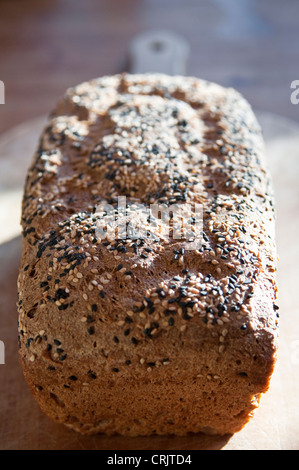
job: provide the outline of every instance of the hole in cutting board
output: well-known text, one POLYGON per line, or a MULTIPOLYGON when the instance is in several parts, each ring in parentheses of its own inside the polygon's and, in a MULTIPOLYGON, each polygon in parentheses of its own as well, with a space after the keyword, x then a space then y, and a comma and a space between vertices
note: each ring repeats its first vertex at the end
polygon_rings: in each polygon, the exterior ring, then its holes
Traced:
POLYGON ((161 41, 153 41, 151 44, 151 49, 156 52, 158 53, 162 51, 164 48, 165 50, 165 43, 164 43, 161 41))

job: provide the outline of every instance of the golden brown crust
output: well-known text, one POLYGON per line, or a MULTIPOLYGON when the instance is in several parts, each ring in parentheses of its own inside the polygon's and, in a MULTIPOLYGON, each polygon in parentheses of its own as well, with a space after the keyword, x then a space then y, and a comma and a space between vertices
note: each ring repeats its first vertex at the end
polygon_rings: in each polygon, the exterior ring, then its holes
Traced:
POLYGON ((19 311, 20 355, 26 379, 42 410, 55 420, 84 433, 104 432, 137 435, 198 432, 232 433, 239 430, 247 422, 258 403, 260 394, 267 390, 275 361, 277 341, 274 222, 273 196, 264 158, 264 149, 260 129, 248 104, 236 91, 193 78, 128 74, 98 79, 69 90, 54 111, 43 134, 27 178, 23 203, 23 256, 19 279, 19 311), (146 228, 153 236, 142 240, 122 239, 99 239, 96 228, 106 219, 95 208, 105 200, 115 207, 119 196, 126 196, 132 214, 138 204, 201 204, 203 208, 203 243, 200 249, 189 251, 181 240, 167 239, 152 226, 146 228))

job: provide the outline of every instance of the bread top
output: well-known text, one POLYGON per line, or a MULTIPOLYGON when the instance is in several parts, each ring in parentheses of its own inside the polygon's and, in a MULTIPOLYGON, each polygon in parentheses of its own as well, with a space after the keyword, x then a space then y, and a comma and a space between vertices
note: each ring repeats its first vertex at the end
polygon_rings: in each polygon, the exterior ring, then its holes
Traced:
POLYGON ((84 361, 89 372, 97 368, 111 375, 145 374, 165 364, 177 371, 187 362, 196 368, 228 351, 244 351, 252 359, 262 347, 265 358, 270 358, 275 348, 276 335, 274 210, 272 189, 264 158, 264 145, 260 128, 248 103, 234 90, 194 78, 124 74, 100 78, 69 89, 52 114, 42 136, 27 177, 23 202, 23 257, 19 280, 19 328, 23 355, 32 363, 40 358, 54 362, 57 367, 84 361), (188 241, 165 236, 158 225, 149 225, 140 204, 176 205, 184 210, 187 204, 200 204, 203 210, 202 245, 197 249, 188 250, 188 241), (147 236, 138 239, 99 237, 97 230, 106 226, 106 215, 97 208, 105 202, 117 210, 118 196, 125 196, 129 214, 145 225, 147 236))

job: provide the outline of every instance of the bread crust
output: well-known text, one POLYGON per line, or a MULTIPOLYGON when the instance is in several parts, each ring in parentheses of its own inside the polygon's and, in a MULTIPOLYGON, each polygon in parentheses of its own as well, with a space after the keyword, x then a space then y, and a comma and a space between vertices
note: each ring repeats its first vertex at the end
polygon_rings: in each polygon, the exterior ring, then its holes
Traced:
POLYGON ((271 181, 266 167, 264 145, 260 128, 248 102, 234 90, 191 77, 169 77, 165 75, 134 75, 125 74, 97 79, 68 90, 51 115, 29 169, 24 192, 22 217, 23 237, 23 252, 18 283, 20 359, 28 385, 42 410, 53 420, 85 434, 101 433, 130 435, 183 434, 198 432, 224 434, 238 432, 247 422, 258 405, 261 394, 267 391, 276 358, 278 335, 276 284, 275 214, 271 181), (148 228, 153 236, 139 240, 98 238, 97 226, 106 218, 96 208, 105 201, 115 207, 119 196, 126 196, 128 205, 134 208, 136 204, 200 204, 203 208, 203 238, 201 248, 189 251, 182 240, 164 237, 153 227, 148 228))

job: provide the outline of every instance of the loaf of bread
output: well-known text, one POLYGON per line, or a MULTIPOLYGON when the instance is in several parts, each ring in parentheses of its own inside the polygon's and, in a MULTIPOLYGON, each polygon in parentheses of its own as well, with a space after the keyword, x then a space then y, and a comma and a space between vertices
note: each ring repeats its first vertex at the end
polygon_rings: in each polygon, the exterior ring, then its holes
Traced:
POLYGON ((275 214, 270 177, 265 165, 264 146, 260 128, 248 103, 234 90, 194 78, 124 74, 97 79, 68 90, 49 118, 27 176, 22 209, 23 251, 18 284, 20 358, 26 380, 42 411, 55 421, 85 434, 97 433, 131 435, 206 433, 226 434, 239 431, 249 420, 263 393, 267 391, 277 355, 278 323, 275 274, 277 262, 274 235, 275 214), (194 226, 194 238, 175 237, 170 225, 168 238, 161 223, 145 217, 144 207, 157 204, 167 208, 173 204, 185 211, 186 205, 202 207, 203 224, 200 230, 194 226), (113 208, 116 221, 126 216, 119 209, 120 197, 126 198, 127 215, 141 225, 141 236, 112 232, 113 217, 102 209, 104 203, 113 208), (200 237, 202 241, 195 250, 193 242, 200 237))

